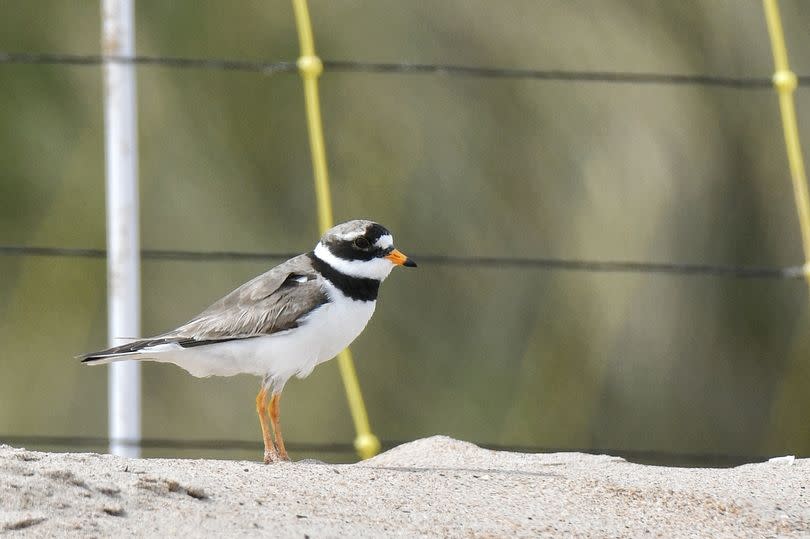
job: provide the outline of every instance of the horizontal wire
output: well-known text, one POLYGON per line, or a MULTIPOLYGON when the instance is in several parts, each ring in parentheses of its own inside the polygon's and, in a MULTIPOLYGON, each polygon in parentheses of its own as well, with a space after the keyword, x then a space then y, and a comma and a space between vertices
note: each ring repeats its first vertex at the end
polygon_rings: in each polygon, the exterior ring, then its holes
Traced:
MULTIPOLYGON (((396 63, 384 63, 332 60, 323 60, 325 71, 382 74, 429 74, 466 77, 499 78, 614 83, 688 85, 696 85, 743 89, 759 89, 772 87, 773 83, 771 77, 730 77, 714 75, 698 75, 632 72, 590 71, 547 69, 496 68, 445 64, 429 64, 402 62, 396 63)), ((168 67, 172 68, 254 72, 268 75, 294 72, 298 70, 296 61, 279 61, 273 62, 232 59, 143 56, 126 56, 87 54, 12 52, 0 52, 0 64, 98 66, 106 62, 124 64, 168 67)), ((810 76, 798 76, 798 86, 810 86, 810 76)))
MULTIPOLYGON (((232 450, 252 451, 261 449, 261 441, 222 439, 189 439, 145 438, 137 440, 87 436, 11 435, 0 435, 0 443, 21 446, 27 445, 84 448, 107 447, 113 440, 116 445, 146 449, 232 450)), ((481 443, 473 442, 480 447, 489 450, 528 453, 543 453, 574 452, 620 456, 628 460, 667 462, 717 463, 736 464, 767 461, 770 457, 763 455, 737 455, 714 453, 683 453, 657 450, 639 449, 593 448, 567 448, 540 446, 481 443)), ((356 450, 351 442, 285 442, 287 449, 297 452, 335 454, 354 454, 356 450)), ((385 440, 380 442, 383 450, 388 450, 409 442, 405 440, 385 440)))
MULTIPOLYGON (((617 83, 689 85, 713 86, 746 89, 770 88, 774 85, 769 77, 726 77, 722 76, 632 72, 586 71, 552 69, 546 70, 510 68, 495 68, 454 65, 402 63, 375 63, 348 61, 324 61, 324 68, 328 70, 370 73, 398 73, 403 74, 420 73, 455 76, 494 78, 532 79, 538 80, 617 83)), ((798 77, 802 84, 810 84, 810 77, 798 77)))
MULTIPOLYGON (((704 275, 737 278, 768 279, 799 279, 804 277, 805 271, 804 266, 768 267, 675 263, 665 263, 622 261, 600 261, 552 258, 531 258, 507 257, 463 256, 418 254, 411 257, 419 263, 450 266, 470 266, 500 268, 514 268, 609 273, 649 273, 687 275, 704 275)), ((141 258, 151 260, 196 261, 202 262, 219 261, 258 261, 283 260, 294 257, 297 253, 259 253, 231 251, 205 251, 145 249, 141 251, 141 258)), ((102 249, 0 245, 0 256, 31 256, 105 259, 107 250, 102 249)))
POLYGON ((0 52, 0 64, 45 65, 100 66, 106 62, 120 64, 159 66, 186 69, 199 69, 254 72, 268 74, 297 71, 297 62, 269 62, 229 59, 169 57, 137 56, 102 55, 94 54, 86 55, 62 53, 20 53, 0 52))
MULTIPOLYGON (((220 261, 224 260, 245 261, 260 261, 292 258, 297 253, 259 253, 228 251, 200 251, 178 250, 163 250, 145 249, 141 251, 142 259, 186 261, 220 261)), ((80 258, 106 258, 107 253, 106 249, 21 246, 0 246, 0 256, 34 256, 80 258)))
MULTIPOLYGON (((123 439, 113 439, 105 437, 81 436, 59 436, 39 435, 27 436, 9 435, 0 437, 2 443, 19 445, 32 444, 47 446, 91 447, 107 446, 113 443, 120 446, 156 449, 188 449, 211 450, 253 450, 262 446, 261 441, 210 439, 188 439, 144 438, 139 440, 123 439)), ((355 452, 352 443, 305 443, 285 442, 286 447, 295 451, 332 453, 355 452)))

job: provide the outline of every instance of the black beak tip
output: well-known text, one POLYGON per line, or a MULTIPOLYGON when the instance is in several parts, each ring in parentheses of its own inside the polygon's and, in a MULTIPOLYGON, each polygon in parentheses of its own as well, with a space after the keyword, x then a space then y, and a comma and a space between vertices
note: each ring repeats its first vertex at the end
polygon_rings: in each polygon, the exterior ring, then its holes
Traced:
POLYGON ((403 266, 408 267, 417 267, 417 265, 412 259, 408 258, 403 264, 403 266))

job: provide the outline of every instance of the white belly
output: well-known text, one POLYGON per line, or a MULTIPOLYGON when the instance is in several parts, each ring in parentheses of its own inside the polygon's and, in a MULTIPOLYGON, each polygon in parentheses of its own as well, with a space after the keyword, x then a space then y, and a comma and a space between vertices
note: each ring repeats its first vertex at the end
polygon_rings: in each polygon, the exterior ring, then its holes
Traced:
POLYGON ((341 295, 334 301, 328 302, 305 317, 297 328, 271 335, 237 340, 188 348, 183 348, 176 344, 159 346, 142 351, 143 359, 176 364, 196 377, 219 376, 229 376, 245 373, 266 377, 273 386, 282 386, 292 376, 304 377, 310 374, 316 365, 332 358, 349 345, 363 330, 374 312, 376 301, 365 302, 348 299, 341 295))

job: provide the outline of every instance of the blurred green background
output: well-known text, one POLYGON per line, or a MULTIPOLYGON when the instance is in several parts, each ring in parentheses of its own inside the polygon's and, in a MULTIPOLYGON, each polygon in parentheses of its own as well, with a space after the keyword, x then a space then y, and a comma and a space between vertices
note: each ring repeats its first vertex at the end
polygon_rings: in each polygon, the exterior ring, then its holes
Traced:
MULTIPOLYGON (((775 93, 771 89, 739 90, 692 86, 645 85, 326 72, 320 82, 336 219, 372 218, 388 226, 405 253, 624 260, 774 266, 801 264, 803 258, 775 93)), ((810 371, 807 288, 801 280, 743 280, 712 277, 589 273, 421 264, 416 271, 398 271, 384 284, 376 315, 353 349, 374 432, 382 439, 405 440, 440 433, 475 442, 560 448, 605 448, 736 455, 810 454, 810 371)), ((761 2, 733 0, 650 1, 646 0, 341 0, 310 2, 318 52, 324 59, 384 62, 447 63, 473 66, 769 77, 773 69, 761 2)), ((297 75, 140 67, 138 73, 142 239, 143 248, 293 252, 311 249, 318 235, 301 88, 297 75)), ((0 245, 105 247, 102 81, 99 67, 0 64, 0 245)), ((0 268, 0 435, 106 435, 106 369, 82 367, 72 356, 106 344, 105 263, 101 260, 2 256, 0 268)), ((288 0, 143 2, 137 4, 137 50, 140 55, 280 61, 296 59, 298 43, 288 0)), ((256 452, 212 452, 218 456, 259 458, 260 435, 253 405, 257 378, 195 379, 171 365, 143 365, 144 437, 256 440, 256 452)), ((177 325, 266 267, 264 263, 143 261, 143 333, 152 335, 177 325)), ((101 22, 97 2, 1 0, 0 51, 98 54, 101 22)), ((354 435, 335 361, 285 389, 283 407, 284 438, 292 442, 351 442, 354 435)), ((810 5, 800 0, 780 2, 793 69, 810 75, 810 5)), ((801 87, 796 94, 802 136, 810 144, 810 93, 801 87)), ((202 451, 152 450, 146 454, 194 456, 202 451)))

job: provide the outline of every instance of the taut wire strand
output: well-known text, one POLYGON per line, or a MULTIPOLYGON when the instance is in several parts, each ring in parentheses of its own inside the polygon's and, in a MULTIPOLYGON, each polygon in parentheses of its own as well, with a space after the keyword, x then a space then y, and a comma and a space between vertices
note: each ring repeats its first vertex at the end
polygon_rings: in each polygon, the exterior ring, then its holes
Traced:
MULTIPOLYGON (((746 90, 761 90, 770 88, 773 83, 772 78, 759 76, 747 77, 733 77, 720 75, 636 72, 593 71, 558 69, 506 68, 447 64, 427 64, 407 62, 367 62, 351 60, 321 60, 325 72, 343 72, 377 74, 424 74, 441 76, 539 80, 558 82, 589 82, 596 83, 652 85, 691 85, 746 90)), ((0 64, 33 65, 58 65, 94 67, 108 63, 131 64, 141 66, 157 66, 178 69, 193 69, 252 72, 268 75, 297 72, 299 68, 296 62, 250 60, 226 58, 198 58, 163 56, 137 56, 34 52, 16 52, 0 51, 0 64)), ((797 82, 800 87, 810 86, 810 75, 797 76, 797 82)))
MULTIPOLYGON (((482 256, 467 256, 415 253, 412 255, 423 264, 441 266, 457 266, 500 269, 510 268, 555 271, 575 271, 593 273, 629 273, 724 277, 743 279, 804 279, 804 265, 788 266, 750 266, 665 262, 655 262, 612 260, 592 260, 557 258, 482 256)), ((207 251, 142 249, 140 258, 147 260, 209 262, 225 261, 248 262, 259 262, 273 260, 284 260, 294 257, 296 253, 272 252, 207 251)), ((52 247, 36 246, 0 245, 0 256, 25 256, 104 259, 107 255, 106 250, 94 248, 52 247)))
MULTIPOLYGON (((315 52, 314 40, 308 7, 306 0, 292 0, 300 45, 300 57, 297 63, 304 87, 305 105, 314 176, 318 213, 319 227, 322 233, 332 227, 334 223, 320 107, 318 84, 318 78, 323 71, 323 64, 315 52)), ((351 414, 357 435, 354 444, 360 457, 366 459, 376 455, 380 449, 379 439, 372 433, 365 405, 350 350, 346 349, 337 356, 338 364, 345 389, 351 414)))

